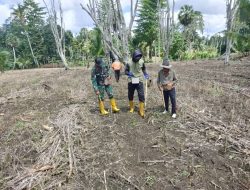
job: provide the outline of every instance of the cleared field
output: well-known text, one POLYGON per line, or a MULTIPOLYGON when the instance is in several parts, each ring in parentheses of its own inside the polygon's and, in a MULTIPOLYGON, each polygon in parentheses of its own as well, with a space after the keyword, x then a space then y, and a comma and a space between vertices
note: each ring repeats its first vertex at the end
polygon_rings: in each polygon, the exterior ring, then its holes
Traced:
MULTIPOLYGON (((159 64, 148 64, 148 71, 152 79, 152 83, 148 90, 146 118, 142 120, 137 113, 128 114, 127 83, 126 76, 122 75, 120 83, 114 83, 115 97, 121 112, 117 114, 111 114, 107 117, 100 116, 97 101, 90 82, 90 70, 83 68, 73 69, 66 71, 62 69, 40 69, 16 71, 10 71, 0 75, 0 189, 126 189, 196 189, 250 189, 250 58, 245 58, 225 67, 221 61, 177 62, 173 63, 179 82, 177 88, 178 118, 173 120, 169 115, 162 115, 163 107, 162 97, 156 86, 156 78, 159 68, 159 64)), ((105 100, 106 107, 110 108, 108 100, 105 100)))

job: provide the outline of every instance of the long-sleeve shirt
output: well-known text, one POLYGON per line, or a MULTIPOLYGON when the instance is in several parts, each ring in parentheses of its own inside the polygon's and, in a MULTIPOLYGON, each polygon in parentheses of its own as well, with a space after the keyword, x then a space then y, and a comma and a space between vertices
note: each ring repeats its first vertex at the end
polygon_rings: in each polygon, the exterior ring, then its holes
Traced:
POLYGON ((169 83, 169 82, 173 82, 173 84, 176 84, 177 83, 177 79, 175 73, 175 71, 171 69, 170 69, 168 74, 166 76, 163 70, 162 68, 158 73, 157 84, 160 85, 165 85, 169 83))
POLYGON ((98 86, 106 85, 105 84, 105 80, 112 75, 111 74, 111 73, 108 65, 104 63, 99 67, 94 66, 92 69, 91 74, 91 79, 94 90, 96 91, 98 90, 98 86))
MULTIPOLYGON (((132 72, 134 76, 134 77, 139 78, 139 81, 142 82, 143 80, 143 74, 146 73, 146 69, 144 61, 141 59, 140 61, 135 63, 135 62, 130 63, 132 64, 127 64, 125 69, 125 73, 127 76, 129 72, 132 72)), ((132 81, 131 77, 129 77, 128 80, 128 82, 131 82, 132 81)))

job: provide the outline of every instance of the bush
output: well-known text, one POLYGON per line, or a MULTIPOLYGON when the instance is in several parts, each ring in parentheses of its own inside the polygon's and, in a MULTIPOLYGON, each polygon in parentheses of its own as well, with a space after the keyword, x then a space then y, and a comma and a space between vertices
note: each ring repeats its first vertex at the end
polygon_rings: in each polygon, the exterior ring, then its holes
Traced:
POLYGON ((181 60, 187 60, 204 59, 209 59, 217 57, 217 52, 216 48, 212 48, 210 47, 205 50, 197 50, 189 52, 183 52, 180 57, 181 60))

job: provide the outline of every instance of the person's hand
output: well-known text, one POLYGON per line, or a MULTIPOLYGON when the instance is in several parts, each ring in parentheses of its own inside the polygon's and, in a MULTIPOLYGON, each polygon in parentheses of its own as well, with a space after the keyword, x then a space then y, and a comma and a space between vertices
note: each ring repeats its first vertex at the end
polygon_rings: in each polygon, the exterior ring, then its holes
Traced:
POLYGON ((166 85, 167 90, 171 90, 173 87, 173 82, 171 82, 167 83, 167 87, 166 85))
POLYGON ((149 74, 145 73, 144 76, 144 77, 147 81, 149 78, 149 74))
POLYGON ((129 71, 127 75, 129 76, 127 77, 134 77, 134 74, 133 73, 129 71))
POLYGON ((109 76, 105 79, 104 84, 106 85, 110 85, 111 83, 111 76, 109 76))
POLYGON ((99 96, 100 92, 98 90, 95 92, 97 96, 98 94, 99 96))

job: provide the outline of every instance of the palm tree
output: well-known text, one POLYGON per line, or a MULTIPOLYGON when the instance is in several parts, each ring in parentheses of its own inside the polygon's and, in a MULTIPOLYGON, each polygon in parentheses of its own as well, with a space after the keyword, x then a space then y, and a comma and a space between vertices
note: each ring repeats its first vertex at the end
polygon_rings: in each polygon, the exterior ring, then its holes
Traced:
POLYGON ((178 18, 180 22, 184 27, 184 28, 190 25, 193 21, 195 17, 195 13, 192 7, 193 6, 187 5, 183 5, 185 6, 182 6, 178 15, 178 18))
POLYGON ((203 17, 200 11, 194 11, 191 5, 185 5, 183 6, 182 6, 178 15, 178 18, 181 25, 183 26, 184 30, 184 37, 186 38, 187 42, 190 46, 189 47, 190 50, 192 45, 192 40, 196 34, 197 32, 197 30, 203 32, 204 26, 204 22, 203 17))

